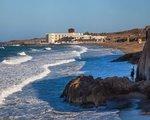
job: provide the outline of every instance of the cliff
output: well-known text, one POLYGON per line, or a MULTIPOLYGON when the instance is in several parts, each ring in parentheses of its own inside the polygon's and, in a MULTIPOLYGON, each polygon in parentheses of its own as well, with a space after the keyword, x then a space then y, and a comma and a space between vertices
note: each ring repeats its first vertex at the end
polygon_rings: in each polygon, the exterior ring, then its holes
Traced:
POLYGON ((142 55, 139 61, 137 71, 137 76, 136 81, 149 80, 150 80, 150 27, 146 27, 146 42, 143 50, 142 55))

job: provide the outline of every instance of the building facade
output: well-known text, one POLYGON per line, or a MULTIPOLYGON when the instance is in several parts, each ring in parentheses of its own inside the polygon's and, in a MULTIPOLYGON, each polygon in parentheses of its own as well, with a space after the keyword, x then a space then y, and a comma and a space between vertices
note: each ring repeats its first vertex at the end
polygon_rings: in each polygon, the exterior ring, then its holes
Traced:
POLYGON ((80 39, 81 37, 82 35, 83 37, 83 33, 48 33, 46 36, 48 44, 49 43, 54 43, 58 42, 63 38, 67 37, 71 37, 75 39, 80 39))
POLYGON ((97 41, 104 41, 106 38, 106 36, 99 36, 85 35, 82 33, 75 33, 75 30, 72 28, 68 30, 68 33, 48 33, 46 36, 47 43, 56 43, 61 42, 61 39, 66 38, 72 38, 74 41, 79 40, 79 39, 84 41, 85 40, 92 40, 93 39, 97 41))

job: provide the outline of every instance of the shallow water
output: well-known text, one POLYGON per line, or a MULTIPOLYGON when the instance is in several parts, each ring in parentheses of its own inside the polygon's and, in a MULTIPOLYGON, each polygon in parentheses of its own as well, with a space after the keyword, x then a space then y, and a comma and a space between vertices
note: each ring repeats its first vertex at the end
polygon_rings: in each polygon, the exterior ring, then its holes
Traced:
MULTIPOLYGON (((1 59, 0 68, 0 97, 1 101, 0 110, 0 119, 30 119, 49 120, 53 119, 60 120, 66 119, 71 120, 94 120, 92 119, 99 120, 121 120, 119 119, 128 120, 130 117, 130 114, 136 116, 137 120, 147 119, 148 120, 150 116, 144 116, 140 115, 140 110, 135 108, 134 106, 130 107, 133 109, 125 109, 121 110, 116 108, 112 109, 105 106, 97 108, 87 108, 87 109, 64 102, 60 97, 61 94, 66 84, 73 78, 80 74, 93 75, 95 78, 100 76, 104 78, 110 76, 130 76, 132 65, 126 62, 115 63, 109 62, 123 54, 120 50, 108 49, 93 45, 52 45, 50 46, 41 47, 35 46, 31 46, 29 47, 23 46, 6 47, 0 51, 0 61, 1 59), (23 56, 17 53, 24 53, 23 57, 26 56, 30 56, 33 58, 26 61, 22 61, 18 64, 9 64, 2 62, 5 60, 17 59, 19 62, 18 58, 23 56)), ((131 117, 133 119, 136 117, 131 117)))

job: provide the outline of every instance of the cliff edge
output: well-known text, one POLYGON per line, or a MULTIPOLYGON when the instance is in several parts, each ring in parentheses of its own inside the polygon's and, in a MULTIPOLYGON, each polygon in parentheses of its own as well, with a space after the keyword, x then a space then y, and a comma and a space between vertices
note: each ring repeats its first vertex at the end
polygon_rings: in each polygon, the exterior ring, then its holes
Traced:
POLYGON ((139 61, 137 69, 137 76, 136 81, 140 81, 145 80, 143 81, 148 80, 150 80, 150 26, 145 28, 146 30, 146 42, 143 50, 142 55, 139 61))

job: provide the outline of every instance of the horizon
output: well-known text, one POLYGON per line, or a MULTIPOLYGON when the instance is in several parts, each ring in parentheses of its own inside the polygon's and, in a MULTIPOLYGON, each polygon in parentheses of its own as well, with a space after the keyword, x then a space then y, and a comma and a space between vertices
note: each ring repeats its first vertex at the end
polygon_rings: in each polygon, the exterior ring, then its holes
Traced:
POLYGON ((87 32, 85 31, 98 33, 107 32, 116 32, 121 31, 138 28, 143 28, 150 24, 150 14, 148 13, 150 10, 149 6, 150 2, 149 0, 136 0, 128 1, 130 0, 123 1, 117 0, 112 2, 111 0, 84 0, 79 2, 79 0, 74 1, 72 0, 61 0, 63 1, 55 0, 47 0, 43 1, 37 0, 25 0, 27 1, 14 0, 12 3, 8 0, 1 0, 0 5, 0 15, 1 13, 0 20, 1 18, 0 25, 0 41, 19 40, 34 38, 45 37, 45 33, 56 32, 63 32, 67 31, 67 29, 71 27, 75 28, 77 32, 87 32))
MULTIPOLYGON (((148 25, 147 25, 142 28, 132 28, 119 31, 105 32, 94 32, 90 31, 92 32, 87 31, 81 32, 83 33, 87 32, 92 33, 100 33, 100 34, 104 33, 109 34, 113 33, 122 32, 130 30, 139 29, 143 29, 147 26, 150 26, 148 25)), ((37 37, 36 36, 34 37, 27 38, 21 39, 12 39, 1 41, 0 39, 0 42, 5 42, 14 41, 17 40, 15 41, 22 40, 27 40, 36 39, 45 38, 45 36, 37 37)), ((60 32, 61 33, 67 33, 68 31, 64 32, 60 32)), ((55 33, 55 32, 51 32, 51 33, 55 33)), ((56 33, 60 33, 58 32, 56 32, 56 33)), ((75 32, 77 33, 76 30, 75 32)), ((80 31, 79 33, 81 33, 80 31)), ((45 34, 47 34, 46 32, 45 34)))

